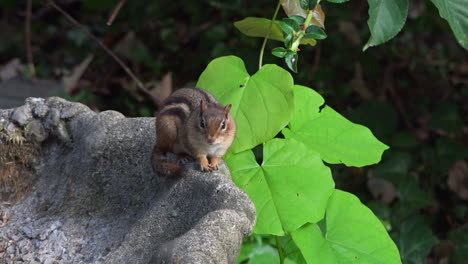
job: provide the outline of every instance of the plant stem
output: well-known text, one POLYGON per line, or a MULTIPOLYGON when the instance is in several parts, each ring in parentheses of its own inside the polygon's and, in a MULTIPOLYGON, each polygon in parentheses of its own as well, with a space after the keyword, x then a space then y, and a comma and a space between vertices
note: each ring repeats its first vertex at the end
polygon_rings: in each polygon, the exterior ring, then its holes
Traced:
POLYGON ((279 236, 275 236, 276 240, 276 243, 279 255, 280 260, 280 264, 284 264, 284 260, 285 256, 284 257, 283 251, 281 245, 280 237, 279 236))
POLYGON ((263 56, 265 47, 272 28, 274 22, 278 13, 281 3, 279 0, 278 3, 269 27, 266 35, 262 44, 261 51, 260 49, 259 64, 259 70, 261 69, 263 61, 263 56))
POLYGON ((301 30, 291 46, 291 50, 293 51, 297 51, 299 46, 302 39, 305 34, 306 29, 308 28, 313 17, 313 10, 309 10, 306 18, 304 24, 303 30, 301 30))

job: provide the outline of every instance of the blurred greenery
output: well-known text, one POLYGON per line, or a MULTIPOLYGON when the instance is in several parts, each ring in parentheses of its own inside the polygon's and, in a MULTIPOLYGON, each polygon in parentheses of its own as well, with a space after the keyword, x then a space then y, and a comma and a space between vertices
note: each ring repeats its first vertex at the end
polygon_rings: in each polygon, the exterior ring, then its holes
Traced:
MULTIPOLYGON (((366 1, 352 1, 339 5, 323 1, 327 39, 318 41, 315 47, 302 45, 297 75, 293 73, 296 84, 312 87, 324 97, 327 104, 353 121, 369 127, 376 137, 391 148, 385 153, 380 164, 367 168, 350 168, 340 165, 332 166, 337 187, 353 192, 378 215, 398 245, 404 263, 442 263, 448 259, 449 263, 466 263, 468 239, 467 231, 468 217, 467 202, 447 184, 456 162, 468 160, 468 54, 458 43, 447 21, 440 17, 437 9, 431 1, 415 0, 410 2, 406 24, 402 31, 394 38, 382 45, 361 50, 371 34, 367 26, 368 8, 366 1), (390 182, 395 188, 394 198, 390 203, 372 195, 366 183, 372 176, 390 182), (436 251, 443 241, 450 241, 450 250, 436 251)), ((118 0, 57 0, 56 2, 117 53, 144 83, 158 83, 167 72, 172 72, 174 88, 195 84, 199 76, 211 60, 220 56, 235 55, 242 58, 250 75, 256 70, 262 39, 247 37, 236 29, 233 22, 249 17, 271 18, 277 2, 263 0, 253 1, 242 0, 226 1, 207 0, 193 1, 127 1, 110 27, 105 24, 118 0)), ((98 110, 115 109, 129 116, 152 116, 157 107, 149 98, 138 92, 130 78, 98 45, 43 1, 33 0, 31 31, 32 48, 37 78, 58 79, 70 72, 90 54, 94 54, 94 59, 71 94, 61 94, 64 98, 82 102, 98 110)), ((11 59, 18 58, 26 65, 24 26, 26 1, 2 0, 0 4, 0 71, 11 59)), ((239 259, 240 263, 273 263, 278 260, 275 241, 261 236, 246 237, 239 259)), ((286 69, 285 61, 272 55, 271 50, 279 44, 274 41, 268 41, 263 63, 274 63, 286 69)), ((305 263, 300 254, 290 254, 285 263, 305 263)), ((293 253, 296 246, 285 238, 282 242, 293 253)), ((457 184, 467 189, 468 175, 457 184)), ((279 19, 286 17, 284 11, 280 11, 279 19)))

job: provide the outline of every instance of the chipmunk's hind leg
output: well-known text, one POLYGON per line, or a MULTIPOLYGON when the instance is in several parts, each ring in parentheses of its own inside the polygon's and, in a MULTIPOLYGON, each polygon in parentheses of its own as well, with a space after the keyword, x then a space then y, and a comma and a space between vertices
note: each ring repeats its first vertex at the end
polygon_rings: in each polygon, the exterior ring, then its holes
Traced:
POLYGON ((165 154, 168 152, 175 152, 174 147, 176 145, 178 137, 178 129, 181 123, 179 119, 172 117, 168 115, 162 115, 157 117, 161 119, 156 125, 156 148, 158 153, 165 154))

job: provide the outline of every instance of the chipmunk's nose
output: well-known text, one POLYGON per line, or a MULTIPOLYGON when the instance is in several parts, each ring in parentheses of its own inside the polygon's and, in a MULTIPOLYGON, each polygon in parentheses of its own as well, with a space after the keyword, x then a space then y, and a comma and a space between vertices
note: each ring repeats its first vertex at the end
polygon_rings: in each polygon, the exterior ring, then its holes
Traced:
POLYGON ((213 144, 215 141, 215 139, 211 137, 209 137, 207 141, 208 141, 209 144, 213 144))

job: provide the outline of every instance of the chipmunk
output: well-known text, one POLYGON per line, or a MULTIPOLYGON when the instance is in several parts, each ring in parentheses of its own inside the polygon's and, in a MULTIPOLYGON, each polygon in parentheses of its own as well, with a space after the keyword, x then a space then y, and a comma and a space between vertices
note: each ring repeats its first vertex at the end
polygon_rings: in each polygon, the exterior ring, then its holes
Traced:
POLYGON ((156 117, 156 143, 153 151, 152 164, 155 171, 165 176, 173 176, 179 172, 182 164, 191 159, 197 159, 200 166, 201 171, 213 171, 218 169, 219 160, 226 152, 231 145, 234 139, 236 130, 236 125, 232 116, 229 112, 232 106, 231 103, 223 107, 209 92, 196 88, 182 88, 171 94, 163 103, 156 117), (177 162, 172 161, 166 156, 170 152, 175 153, 178 157, 177 162))

